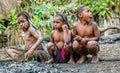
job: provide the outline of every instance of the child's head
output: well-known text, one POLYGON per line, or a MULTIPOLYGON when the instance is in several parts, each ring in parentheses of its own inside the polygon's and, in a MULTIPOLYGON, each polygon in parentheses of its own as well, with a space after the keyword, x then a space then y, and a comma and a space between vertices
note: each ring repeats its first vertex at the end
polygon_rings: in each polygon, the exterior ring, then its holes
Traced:
POLYGON ((21 29, 25 30, 29 28, 30 24, 29 20, 30 18, 29 14, 26 12, 22 12, 18 14, 17 17, 18 22, 21 29))
POLYGON ((92 14, 89 7, 87 6, 84 6, 77 8, 76 13, 76 15, 79 20, 83 20, 87 22, 90 22, 92 18, 92 14))
POLYGON ((65 25, 64 24, 68 26, 68 29, 70 29, 70 27, 68 23, 67 17, 63 14, 57 14, 54 16, 53 23, 53 31, 56 27, 56 29, 59 29, 63 26, 61 25, 65 25))

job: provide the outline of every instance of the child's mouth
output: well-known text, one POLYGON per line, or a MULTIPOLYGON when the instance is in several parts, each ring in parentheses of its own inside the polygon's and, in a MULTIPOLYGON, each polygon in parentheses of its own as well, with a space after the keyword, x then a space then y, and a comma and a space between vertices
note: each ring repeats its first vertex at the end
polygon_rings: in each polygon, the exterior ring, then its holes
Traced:
POLYGON ((92 19, 92 16, 89 18, 92 19))

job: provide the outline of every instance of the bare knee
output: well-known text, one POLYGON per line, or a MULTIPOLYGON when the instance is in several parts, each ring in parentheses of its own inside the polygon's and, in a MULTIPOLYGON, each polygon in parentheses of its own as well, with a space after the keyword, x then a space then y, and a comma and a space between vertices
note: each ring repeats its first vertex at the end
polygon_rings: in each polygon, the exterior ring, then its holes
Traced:
POLYGON ((99 46, 98 42, 94 41, 90 41, 86 44, 88 45, 86 46, 88 51, 90 54, 95 53, 97 53, 99 50, 99 46))
POLYGON ((73 44, 73 50, 77 50, 81 48, 82 48, 82 46, 78 41, 74 41, 73 44))
POLYGON ((50 49, 54 49, 54 44, 51 42, 50 41, 47 45, 47 49, 49 50, 50 49))
POLYGON ((76 41, 74 41, 73 44, 73 49, 75 50, 80 47, 78 45, 80 44, 76 41))
POLYGON ((13 49, 8 49, 7 51, 8 55, 11 55, 13 53, 13 49))

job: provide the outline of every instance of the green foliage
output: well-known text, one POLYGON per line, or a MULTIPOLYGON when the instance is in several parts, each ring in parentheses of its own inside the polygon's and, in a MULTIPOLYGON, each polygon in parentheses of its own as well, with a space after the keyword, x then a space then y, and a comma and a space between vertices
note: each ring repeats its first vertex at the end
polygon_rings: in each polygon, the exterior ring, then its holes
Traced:
POLYGON ((7 29, 13 28, 16 29, 18 28, 17 23, 16 10, 14 9, 10 11, 9 17, 8 21, 9 19, 9 25, 8 23, 7 29))
POLYGON ((119 0, 98 0, 100 1, 96 0, 92 1, 93 0, 83 0, 85 1, 82 0, 82 3, 80 4, 87 5, 91 8, 92 13, 93 11, 93 16, 97 15, 99 19, 100 18, 104 18, 109 19, 111 18, 111 13, 112 11, 118 13, 119 11, 119 6, 118 8, 119 2, 119 0), (115 7, 115 9, 111 9, 114 7, 115 7))
POLYGON ((34 15, 32 19, 33 23, 34 21, 35 26, 37 26, 39 28, 47 27, 47 29, 46 30, 44 29, 46 31, 46 35, 49 34, 50 34, 52 23, 53 15, 54 15, 56 10, 55 6, 51 5, 53 4, 47 3, 48 4, 44 3, 42 3, 44 4, 36 7, 35 7, 34 11, 34 15), (48 29, 49 29, 49 30, 48 31, 48 29))
MULTIPOLYGON (((45 29, 44 30, 46 34, 44 35, 48 35, 50 34, 53 18, 54 15, 58 13, 62 13, 66 15, 67 15, 68 19, 69 22, 72 27, 74 22, 75 24, 75 20, 77 20, 75 10, 78 7, 84 5, 86 5, 90 7, 94 17, 96 17, 95 21, 96 19, 96 21, 100 19, 98 18, 103 18, 110 19, 111 9, 112 7, 109 6, 112 5, 116 7, 115 4, 116 2, 117 4, 118 0, 110 1, 112 0, 93 0, 95 1, 91 0, 23 0, 23 9, 25 9, 30 12, 31 12, 32 16, 32 20, 37 28, 41 29, 45 29)), ((119 11, 115 8, 114 12, 115 10, 116 12, 119 11)))
POLYGON ((4 29, 5 31, 6 27, 4 25, 4 21, 2 20, 0 20, 0 33, 1 35, 4 29))
MULTIPOLYGON (((62 13, 66 15, 67 15, 68 19, 70 25, 73 26, 73 25, 76 21, 74 20, 77 20, 75 11, 79 6, 86 5, 90 7, 94 17, 99 20, 99 18, 103 18, 110 19, 111 17, 111 12, 119 13, 120 7, 119 8, 120 3, 119 5, 119 0, 21 0, 20 7, 19 6, 20 10, 19 12, 24 10, 25 11, 29 12, 29 13, 32 18, 31 18, 36 27, 42 31, 44 31, 41 33, 45 33, 45 36, 50 34, 51 30, 51 27, 53 23, 53 19, 54 15, 58 13, 62 13)), ((15 10, 11 10, 10 14, 9 19, 10 22, 8 27, 7 27, 8 29, 13 27, 14 29, 18 28, 16 24, 17 24, 16 16, 16 12, 15 10)))

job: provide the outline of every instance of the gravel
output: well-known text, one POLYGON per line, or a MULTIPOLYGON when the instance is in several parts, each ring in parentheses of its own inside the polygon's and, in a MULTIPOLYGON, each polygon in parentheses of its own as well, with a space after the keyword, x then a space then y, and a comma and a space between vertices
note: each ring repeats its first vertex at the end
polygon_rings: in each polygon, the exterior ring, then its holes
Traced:
POLYGON ((36 61, 32 62, 0 62, 0 73, 120 73, 120 47, 119 49, 120 45, 120 42, 119 41, 111 44, 100 44, 100 50, 99 54, 100 62, 96 64, 92 64, 91 62, 91 58, 90 54, 89 57, 88 61, 84 62, 86 63, 80 64, 62 64, 64 63, 60 64, 46 64, 40 63, 36 61))

